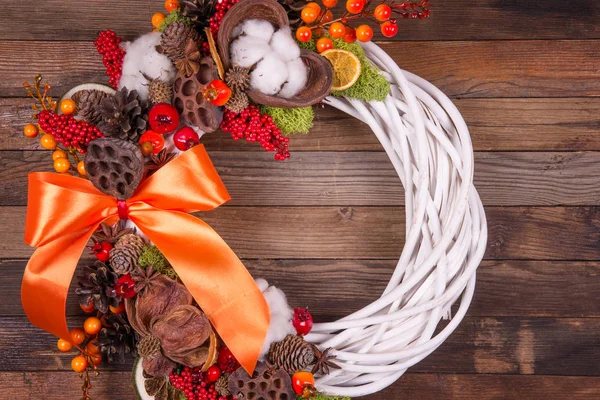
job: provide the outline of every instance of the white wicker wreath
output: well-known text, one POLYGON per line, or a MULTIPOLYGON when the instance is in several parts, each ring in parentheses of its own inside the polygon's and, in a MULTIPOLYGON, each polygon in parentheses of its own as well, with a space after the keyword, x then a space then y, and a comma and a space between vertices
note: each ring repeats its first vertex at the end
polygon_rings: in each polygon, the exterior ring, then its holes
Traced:
POLYGON ((400 378, 406 370, 428 356, 447 339, 464 317, 473 296, 477 269, 486 248, 487 226, 483 207, 473 184, 473 151, 468 128, 456 107, 441 91, 422 78, 400 69, 390 56, 372 42, 363 45, 367 57, 382 70, 392 85, 392 94, 383 102, 365 103, 357 100, 328 97, 325 102, 369 125, 381 143, 399 176, 405 191, 406 238, 402 253, 389 283, 380 298, 362 309, 335 322, 316 324, 306 339, 321 348, 333 348, 337 363, 341 368, 317 379, 316 385, 319 390, 327 393, 354 397, 367 395, 382 390, 400 378), (442 318, 450 318, 451 306, 460 300, 459 308, 448 325, 434 336, 435 329, 442 318))

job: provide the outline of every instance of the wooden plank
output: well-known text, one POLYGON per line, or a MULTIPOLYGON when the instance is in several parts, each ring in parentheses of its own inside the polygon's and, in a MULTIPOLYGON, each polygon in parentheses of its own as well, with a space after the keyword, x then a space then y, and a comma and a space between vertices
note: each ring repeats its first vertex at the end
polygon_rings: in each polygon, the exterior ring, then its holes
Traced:
MULTIPOLYGON (((583 0, 572 1, 567 8, 561 1, 526 2, 483 0, 469 3, 459 0, 431 2, 432 14, 428 20, 417 21, 400 19, 398 40, 462 40, 542 38, 600 38, 600 30, 596 21, 600 15, 600 7, 597 3, 583 0), (566 29, 556 29, 564 25, 566 29)), ((22 40, 92 40, 99 30, 112 29, 129 38, 151 30, 150 19, 154 12, 163 10, 161 0, 131 0, 127 2, 105 1, 72 3, 53 0, 38 2, 31 0, 23 0, 6 9, 5 29, 0 32, 0 40, 11 40, 16 37, 22 40), (45 21, 41 23, 20 24, 24 14, 32 21, 45 21)), ((380 40, 383 36, 376 31, 376 38, 380 40)), ((338 11, 346 2, 340 2, 338 11)))
MULTIPOLYGON (((488 97, 541 97, 600 96, 600 72, 597 67, 600 57, 600 40, 550 41, 546 40, 524 41, 390 42, 382 43, 382 48, 389 53, 402 68, 416 73, 431 81, 450 96, 479 98, 488 97)), ((33 78, 36 73, 43 71, 47 79, 54 85, 55 93, 60 93, 77 84, 92 81, 106 82, 103 65, 91 42, 22 42, 0 41, 0 67, 5 74, 0 84, 0 97, 23 97, 22 82, 33 78)))
MULTIPOLYGON (((456 99, 455 103, 463 115, 470 129, 475 150, 514 151, 547 151, 600 150, 600 126, 597 119, 600 114, 600 98, 531 98, 529 99, 456 99)), ((297 135, 292 138, 290 146, 294 157, 299 150, 341 151, 383 151, 375 136, 366 125, 330 107, 316 109, 315 124, 308 135, 297 135)), ((0 119, 4 122, 0 127, 0 136, 4 138, 0 143, 0 150, 34 150, 40 148, 38 142, 25 138, 21 130, 25 124, 30 122, 30 100, 21 98, 0 98, 0 119)), ((233 141, 229 135, 220 132, 205 135, 202 140, 210 151, 222 150, 231 151, 252 151, 261 152, 260 146, 233 141)))
MULTIPOLYGON (((271 155, 266 153, 233 151, 223 152, 211 151, 210 155, 232 197, 231 205, 242 206, 306 205, 400 206, 404 204, 404 192, 399 180, 384 152, 299 152, 288 162, 274 162, 271 155)), ((539 205, 600 205, 600 185, 597 178, 600 174, 600 152, 571 153, 532 153, 524 152, 496 153, 478 153, 475 158, 475 184, 484 204, 504 206, 539 205)), ((0 192, 6 193, 0 199, 0 205, 27 205, 27 173, 35 171, 52 171, 50 152, 5 151, 0 160, 0 192)))
MULTIPOLYGON (((487 260, 478 268, 475 298, 469 310, 469 316, 490 317, 506 316, 523 317, 600 317, 600 303, 596 300, 600 289, 600 262, 530 261, 515 260, 497 261, 487 260)), ((395 266, 395 260, 314 260, 244 260, 245 264, 253 276, 263 278, 285 291, 290 304, 294 306, 307 306, 314 314, 330 320, 343 317, 367 305, 382 294, 395 266), (306 293, 310 287, 310 296, 306 293)), ((0 305, 0 316, 23 316, 20 300, 20 287, 26 260, 0 261, 0 291, 2 298, 0 305)), ((68 299, 67 314, 73 316, 82 314, 74 291, 76 284, 75 279, 68 299)), ((81 261, 81 266, 92 261, 81 261)))
MULTIPOLYGON (((596 400, 600 395, 600 378, 594 377, 494 375, 407 373, 398 381, 384 391, 365 397, 371 400, 403 400, 412 398, 422 400, 438 400, 442 399, 463 400, 477 399, 482 400, 538 400, 542 398, 548 400, 596 400)), ((47 400, 55 400, 74 399, 81 395, 79 387, 81 382, 77 375, 72 372, 0 372, 0 391, 13 400, 24 400, 38 397, 47 400)), ((100 375, 92 380, 93 385, 92 394, 96 399, 138 400, 134 393, 130 372, 101 371, 100 375)))
MULTIPOLYGON (((467 317, 445 343, 430 356, 412 368, 411 372, 461 373, 543 375, 565 375, 600 376, 600 364, 596 361, 600 355, 600 342, 597 333, 600 328, 600 320, 596 318, 565 318, 561 319, 545 318, 485 318, 467 317)), ((3 356, 0 360, 0 371, 23 371, 70 370, 69 360, 72 356, 60 354, 56 347, 56 338, 39 330, 23 317, 0 317, 0 346, 3 350, 3 356), (29 339, 22 345, 14 345, 24 337, 29 339), (30 363, 34 358, 37 363, 30 363)), ((108 370, 129 370, 132 362, 122 365, 106 365, 108 370)), ((82 323, 85 317, 70 319, 70 326, 76 326, 82 323)))
MULTIPOLYGON (((398 259, 402 248, 405 230, 403 209, 398 207, 222 207, 210 212, 197 214, 214 228, 241 258, 296 259, 398 259)), ((486 207, 489 235, 486 259, 589 260, 600 260, 600 207, 486 207)), ((0 207, 0 219, 4 224, 4 228, 0 233, 0 252, 4 259, 28 258, 33 250, 23 243, 25 216, 25 207, 0 207)))

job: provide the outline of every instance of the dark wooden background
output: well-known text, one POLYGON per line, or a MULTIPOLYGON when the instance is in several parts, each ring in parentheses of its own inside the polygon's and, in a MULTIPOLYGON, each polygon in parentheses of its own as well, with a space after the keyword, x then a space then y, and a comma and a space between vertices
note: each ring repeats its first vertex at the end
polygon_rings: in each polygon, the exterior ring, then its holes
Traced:
MULTIPOLYGON (((427 21, 401 21, 397 39, 380 43, 402 67, 433 82, 454 99, 470 127, 476 152, 476 184, 486 207, 489 223, 489 247, 478 274, 476 295, 464 322, 442 347, 383 393, 368 397, 374 399, 599 399, 600 391, 600 1, 594 0, 432 0, 433 16, 427 21)), ((263 276, 286 291, 292 304, 309 306, 318 320, 340 317, 372 301, 381 292, 400 253, 404 235, 403 194, 391 165, 368 127, 327 108, 318 112, 315 129, 308 135, 292 138, 292 159, 281 164, 255 146, 234 142, 223 133, 208 134, 204 141, 234 200, 226 206, 203 216, 237 252, 255 276, 263 276)), ((130 39, 150 29, 150 15, 162 9, 162 0, 131 0, 127 1, 21 0, 4 7, 0 33, 0 395, 0 399, 78 399, 80 380, 70 369, 70 358, 55 351, 55 339, 30 325, 22 311, 19 298, 20 281, 30 249, 23 242, 27 172, 50 169, 50 155, 21 134, 31 112, 21 84, 43 71, 58 95, 74 84, 105 80, 102 63, 92 43, 98 30, 109 28, 130 39)), ((95 381, 96 399, 134 399, 128 365, 106 367, 95 381)), ((70 297, 68 309, 73 324, 82 321, 75 297, 70 297)))

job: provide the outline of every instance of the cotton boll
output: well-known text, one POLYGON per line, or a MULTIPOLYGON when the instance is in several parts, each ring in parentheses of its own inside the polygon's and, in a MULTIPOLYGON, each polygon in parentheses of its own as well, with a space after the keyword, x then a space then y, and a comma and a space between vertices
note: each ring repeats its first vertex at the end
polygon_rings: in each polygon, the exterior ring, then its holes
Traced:
POLYGON ((271 321, 264 344, 261 350, 260 357, 263 361, 272 343, 280 342, 289 334, 295 334, 296 332, 292 322, 293 311, 289 306, 284 292, 274 286, 268 286, 267 280, 259 279, 256 282, 261 290, 270 309, 271 321))
POLYGON ((230 53, 233 64, 235 64, 245 68, 250 68, 261 60, 267 54, 271 51, 270 47, 267 41, 261 40, 254 37, 246 36, 242 36, 233 42, 230 48, 230 53))
POLYGON ((288 68, 285 62, 281 60, 276 53, 268 53, 257 65, 255 70, 251 74, 251 87, 258 90, 267 95, 275 95, 280 91, 282 86, 288 78, 288 68))
POLYGON ((299 93, 305 87, 308 77, 308 72, 306 66, 301 58, 298 58, 294 60, 287 63, 288 71, 288 78, 282 89, 279 93, 279 97, 289 98, 293 97, 299 93))
POLYGON ((286 62, 294 60, 300 57, 300 49, 296 42, 292 37, 291 30, 289 27, 284 27, 273 34, 272 39, 271 37, 270 45, 273 51, 278 54, 281 59, 286 62))
POLYGON ((157 52, 156 47, 160 42, 161 34, 157 32, 144 35, 132 42, 124 44, 124 48, 126 52, 123 63, 123 76, 119 84, 119 89, 126 87, 130 90, 138 90, 139 94, 142 99, 147 99, 148 94, 147 81, 144 74, 150 78, 155 79, 160 79, 164 81, 170 81, 174 79, 176 75, 176 69, 168 57, 157 52))
POLYGON ((269 42, 274 32, 274 28, 272 24, 266 20, 258 19, 251 19, 244 21, 241 25, 241 33, 251 37, 258 38, 266 42, 269 42))
POLYGON ((238 25, 233 29, 231 34, 231 38, 237 38, 238 36, 242 35, 243 31, 242 29, 243 25, 239 24, 241 25, 238 25))

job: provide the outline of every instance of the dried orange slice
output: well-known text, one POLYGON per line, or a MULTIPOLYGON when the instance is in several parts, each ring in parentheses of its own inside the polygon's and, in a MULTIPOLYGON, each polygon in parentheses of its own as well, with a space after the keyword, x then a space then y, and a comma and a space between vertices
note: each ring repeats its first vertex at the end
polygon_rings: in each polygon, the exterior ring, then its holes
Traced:
POLYGON ((351 51, 339 49, 329 49, 320 54, 331 62, 334 70, 334 77, 332 90, 337 91, 346 90, 355 84, 359 78, 361 73, 361 64, 359 58, 353 53, 351 51))

